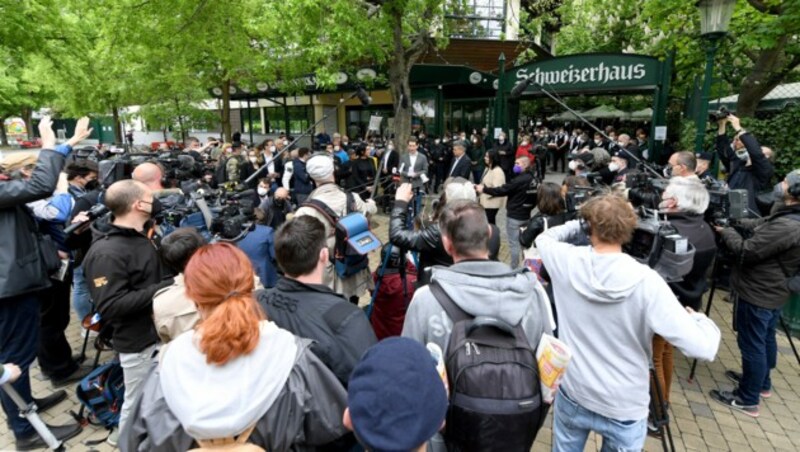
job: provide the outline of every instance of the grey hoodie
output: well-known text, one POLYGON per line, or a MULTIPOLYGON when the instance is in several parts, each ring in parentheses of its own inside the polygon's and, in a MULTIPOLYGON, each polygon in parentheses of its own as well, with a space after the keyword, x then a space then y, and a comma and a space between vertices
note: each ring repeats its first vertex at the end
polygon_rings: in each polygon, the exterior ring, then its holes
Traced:
MULTIPOLYGON (((533 274, 516 272, 504 263, 485 260, 460 262, 449 267, 433 267, 431 281, 437 281, 454 302, 466 312, 474 316, 489 316, 498 318, 514 326, 521 324, 531 345, 535 349, 543 333, 551 333, 554 327, 552 315, 546 293, 533 274)), ((406 315, 402 336, 414 339, 425 345, 431 342, 437 344, 445 353, 453 323, 431 292, 428 286, 416 290, 406 315)))
POLYGON ((569 346, 573 355, 561 385, 570 398, 586 409, 609 418, 622 421, 639 420, 647 418, 649 401, 649 367, 652 357, 651 345, 653 334, 659 334, 687 356, 710 361, 714 359, 720 343, 720 331, 712 321, 700 313, 689 314, 678 301, 662 278, 653 270, 623 253, 599 254, 590 247, 578 247, 564 243, 581 234, 581 227, 577 219, 542 233, 535 241, 551 279, 559 322, 559 338, 569 346))

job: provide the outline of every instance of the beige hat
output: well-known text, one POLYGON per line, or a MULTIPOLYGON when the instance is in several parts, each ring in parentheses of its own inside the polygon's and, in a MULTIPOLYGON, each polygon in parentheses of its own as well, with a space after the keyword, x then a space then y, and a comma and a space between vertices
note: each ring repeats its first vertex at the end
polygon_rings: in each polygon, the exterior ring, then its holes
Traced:
POLYGON ((0 168, 3 172, 10 173, 30 165, 35 165, 38 159, 37 155, 25 154, 12 154, 10 155, 6 155, 0 164, 0 168))

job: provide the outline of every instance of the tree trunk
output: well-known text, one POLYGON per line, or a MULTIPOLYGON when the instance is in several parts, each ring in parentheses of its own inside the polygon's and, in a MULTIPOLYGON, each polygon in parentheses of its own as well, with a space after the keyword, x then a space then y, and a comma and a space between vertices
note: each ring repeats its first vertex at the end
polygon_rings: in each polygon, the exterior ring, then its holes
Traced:
POLYGON ((181 140, 184 145, 186 144, 186 140, 187 138, 183 118, 181 114, 180 104, 177 96, 174 100, 178 122, 178 124, 181 136, 181 140))
POLYGON ((411 133, 412 111, 412 100, 409 80, 411 68, 417 58, 414 52, 408 53, 403 41, 403 26, 402 21, 403 13, 401 9, 391 11, 393 30, 393 53, 388 70, 390 90, 393 98, 394 114, 394 122, 393 127, 395 148, 402 154, 406 152, 407 143, 411 133))
POLYGON ((227 78, 223 83, 222 88, 223 92, 222 97, 222 130, 225 142, 232 142, 232 137, 230 113, 230 91, 231 81, 227 78))
POLYGON ((27 131, 27 135, 29 140, 35 140, 35 131, 33 126, 32 117, 32 109, 29 107, 23 107, 21 113, 22 118, 25 124, 27 131))
POLYGON ((115 139, 114 140, 117 145, 121 145, 125 143, 124 142, 122 135, 119 111, 118 107, 112 105, 112 111, 113 125, 114 135, 115 139))
POLYGON ((796 60, 788 60, 785 49, 789 36, 784 36, 771 48, 760 51, 754 61, 754 65, 750 72, 741 82, 737 104, 736 114, 740 117, 751 117, 755 115, 759 102, 771 91, 781 83, 797 64, 796 60))
POLYGON ((4 122, 6 118, 2 117, 0 117, 0 145, 5 146, 9 146, 6 130, 4 122))

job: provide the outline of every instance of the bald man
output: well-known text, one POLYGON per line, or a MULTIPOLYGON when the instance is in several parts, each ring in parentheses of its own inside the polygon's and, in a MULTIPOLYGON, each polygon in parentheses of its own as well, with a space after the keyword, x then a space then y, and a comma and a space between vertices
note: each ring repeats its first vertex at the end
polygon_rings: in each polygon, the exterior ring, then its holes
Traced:
MULTIPOLYGON (((139 393, 144 380, 150 372, 150 359, 154 353, 159 340, 152 320, 152 300, 157 291, 172 284, 172 278, 164 279, 167 273, 154 246, 144 232, 145 225, 153 213, 155 198, 152 190, 143 183, 135 180, 122 180, 111 185, 106 193, 104 202, 114 216, 113 221, 106 232, 96 231, 93 244, 84 260, 84 270, 90 293, 105 324, 113 326, 113 347, 120 355, 120 362, 123 369, 125 389, 125 401, 122 406, 119 426, 123 428, 127 422, 131 406, 139 393)), ((119 436, 119 429, 115 429, 107 439, 114 447, 119 436)))
POLYGON ((163 190, 164 188, 162 184, 163 172, 159 165, 149 162, 145 162, 137 166, 132 173, 132 179, 142 183, 151 190, 163 190))

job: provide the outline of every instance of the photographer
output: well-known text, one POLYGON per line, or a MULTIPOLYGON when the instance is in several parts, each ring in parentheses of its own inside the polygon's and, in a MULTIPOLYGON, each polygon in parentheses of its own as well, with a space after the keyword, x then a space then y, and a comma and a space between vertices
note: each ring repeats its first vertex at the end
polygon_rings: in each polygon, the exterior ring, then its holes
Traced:
MULTIPOLYGON (((445 183, 443 192, 439 199, 432 221, 419 230, 409 230, 407 226, 407 220, 409 213, 409 204, 413 198, 413 192, 411 184, 402 184, 397 190, 390 221, 389 237, 392 244, 404 250, 415 251, 419 252, 419 285, 427 285, 429 273, 424 270, 437 265, 448 266, 453 264, 452 259, 444 248, 438 222, 440 212, 450 203, 461 200, 476 201, 477 197, 473 185, 463 178, 454 178, 445 183)), ((492 231, 489 244, 490 259, 497 260, 500 246, 499 230, 495 225, 491 225, 492 231)))
MULTIPOLYGON (((44 117, 39 125, 43 148, 39 153, 37 163, 29 180, 10 180, 5 174, 0 179, 0 230, 4 231, 0 239, 0 247, 3 251, 0 261, 0 363, 17 363, 22 373, 12 385, 26 403, 34 401, 31 392, 29 368, 36 356, 39 339, 39 307, 38 292, 51 286, 49 273, 41 244, 34 220, 26 207, 27 203, 48 197, 53 193, 66 158, 74 146, 91 134, 88 118, 81 118, 76 125, 75 134, 67 143, 56 147, 56 140, 49 117, 44 117)), ((21 416, 17 406, 5 391, 0 391, 0 400, 18 449, 24 450, 46 447, 45 443, 26 419, 21 416)), ((74 437, 82 430, 79 424, 48 427, 56 438, 62 441, 74 437)), ((36 402, 40 409, 54 405, 49 397, 36 402)))
POLYGON ((660 334, 689 356, 712 360, 716 355, 720 341, 720 331, 713 322, 701 313, 687 312, 678 302, 661 276, 622 251, 622 246, 631 240, 638 221, 633 209, 624 198, 611 193, 591 198, 579 210, 583 221, 574 220, 546 231, 535 240, 551 279, 559 314, 559 338, 571 348, 573 357, 556 396, 553 426, 553 450, 583 450, 589 432, 593 430, 603 436, 604 447, 613 450, 642 450, 645 442, 648 411, 649 351, 654 334, 660 334), (577 247, 566 243, 584 231, 589 231, 591 247, 577 247))
MULTIPOLYGON (((678 282, 669 283, 669 287, 682 305, 696 311, 700 310, 702 303, 702 297, 708 287, 705 276, 708 269, 712 267, 717 248, 713 231, 704 218, 704 214, 709 204, 709 193, 701 181, 693 175, 689 177, 673 176, 663 194, 659 209, 677 230, 696 250, 691 270, 678 282)), ((672 345, 659 335, 654 335, 652 345, 654 369, 660 385, 665 402, 669 404, 669 399, 673 370, 673 352, 672 345)))
POLYGON ((717 152, 728 173, 728 185, 730 189, 746 189, 748 194, 748 207, 751 212, 758 212, 758 207, 756 203, 756 195, 761 191, 769 188, 769 182, 774 172, 774 168, 765 155, 757 139, 751 134, 741 127, 740 119, 729 113, 727 116, 718 120, 718 133, 715 144, 717 152), (732 144, 726 133, 727 124, 731 124, 735 134, 732 144))
MULTIPOLYGON (((735 317, 738 343, 742 358, 742 373, 727 371, 726 376, 738 385, 734 391, 712 390, 710 394, 713 399, 724 405, 754 417, 759 416, 759 400, 770 396, 771 385, 770 370, 775 367, 777 360, 777 346, 775 336, 775 328, 781 314, 781 309, 791 295, 786 283, 789 277, 797 272, 800 262, 800 170, 795 170, 786 176, 781 185, 783 205, 776 208, 771 216, 765 218, 741 220, 737 228, 751 236, 744 238, 737 229, 716 227, 724 244, 739 260, 733 271, 731 278, 733 289, 738 295, 735 317)), ((746 133, 744 139, 749 141, 746 133)))
POLYGON ((145 234, 146 226, 157 213, 160 207, 152 191, 140 182, 132 180, 122 180, 111 185, 107 191, 104 202, 114 217, 106 232, 96 229, 93 243, 84 261, 84 269, 90 292, 105 325, 113 327, 113 348, 119 354, 124 376, 125 400, 121 408, 120 427, 112 432, 107 441, 112 445, 116 445, 120 429, 125 427, 133 403, 140 392, 142 384, 150 369, 150 358, 155 354, 158 338, 152 319, 152 300, 157 291, 172 284, 172 278, 163 279, 168 274, 152 242, 145 234))

